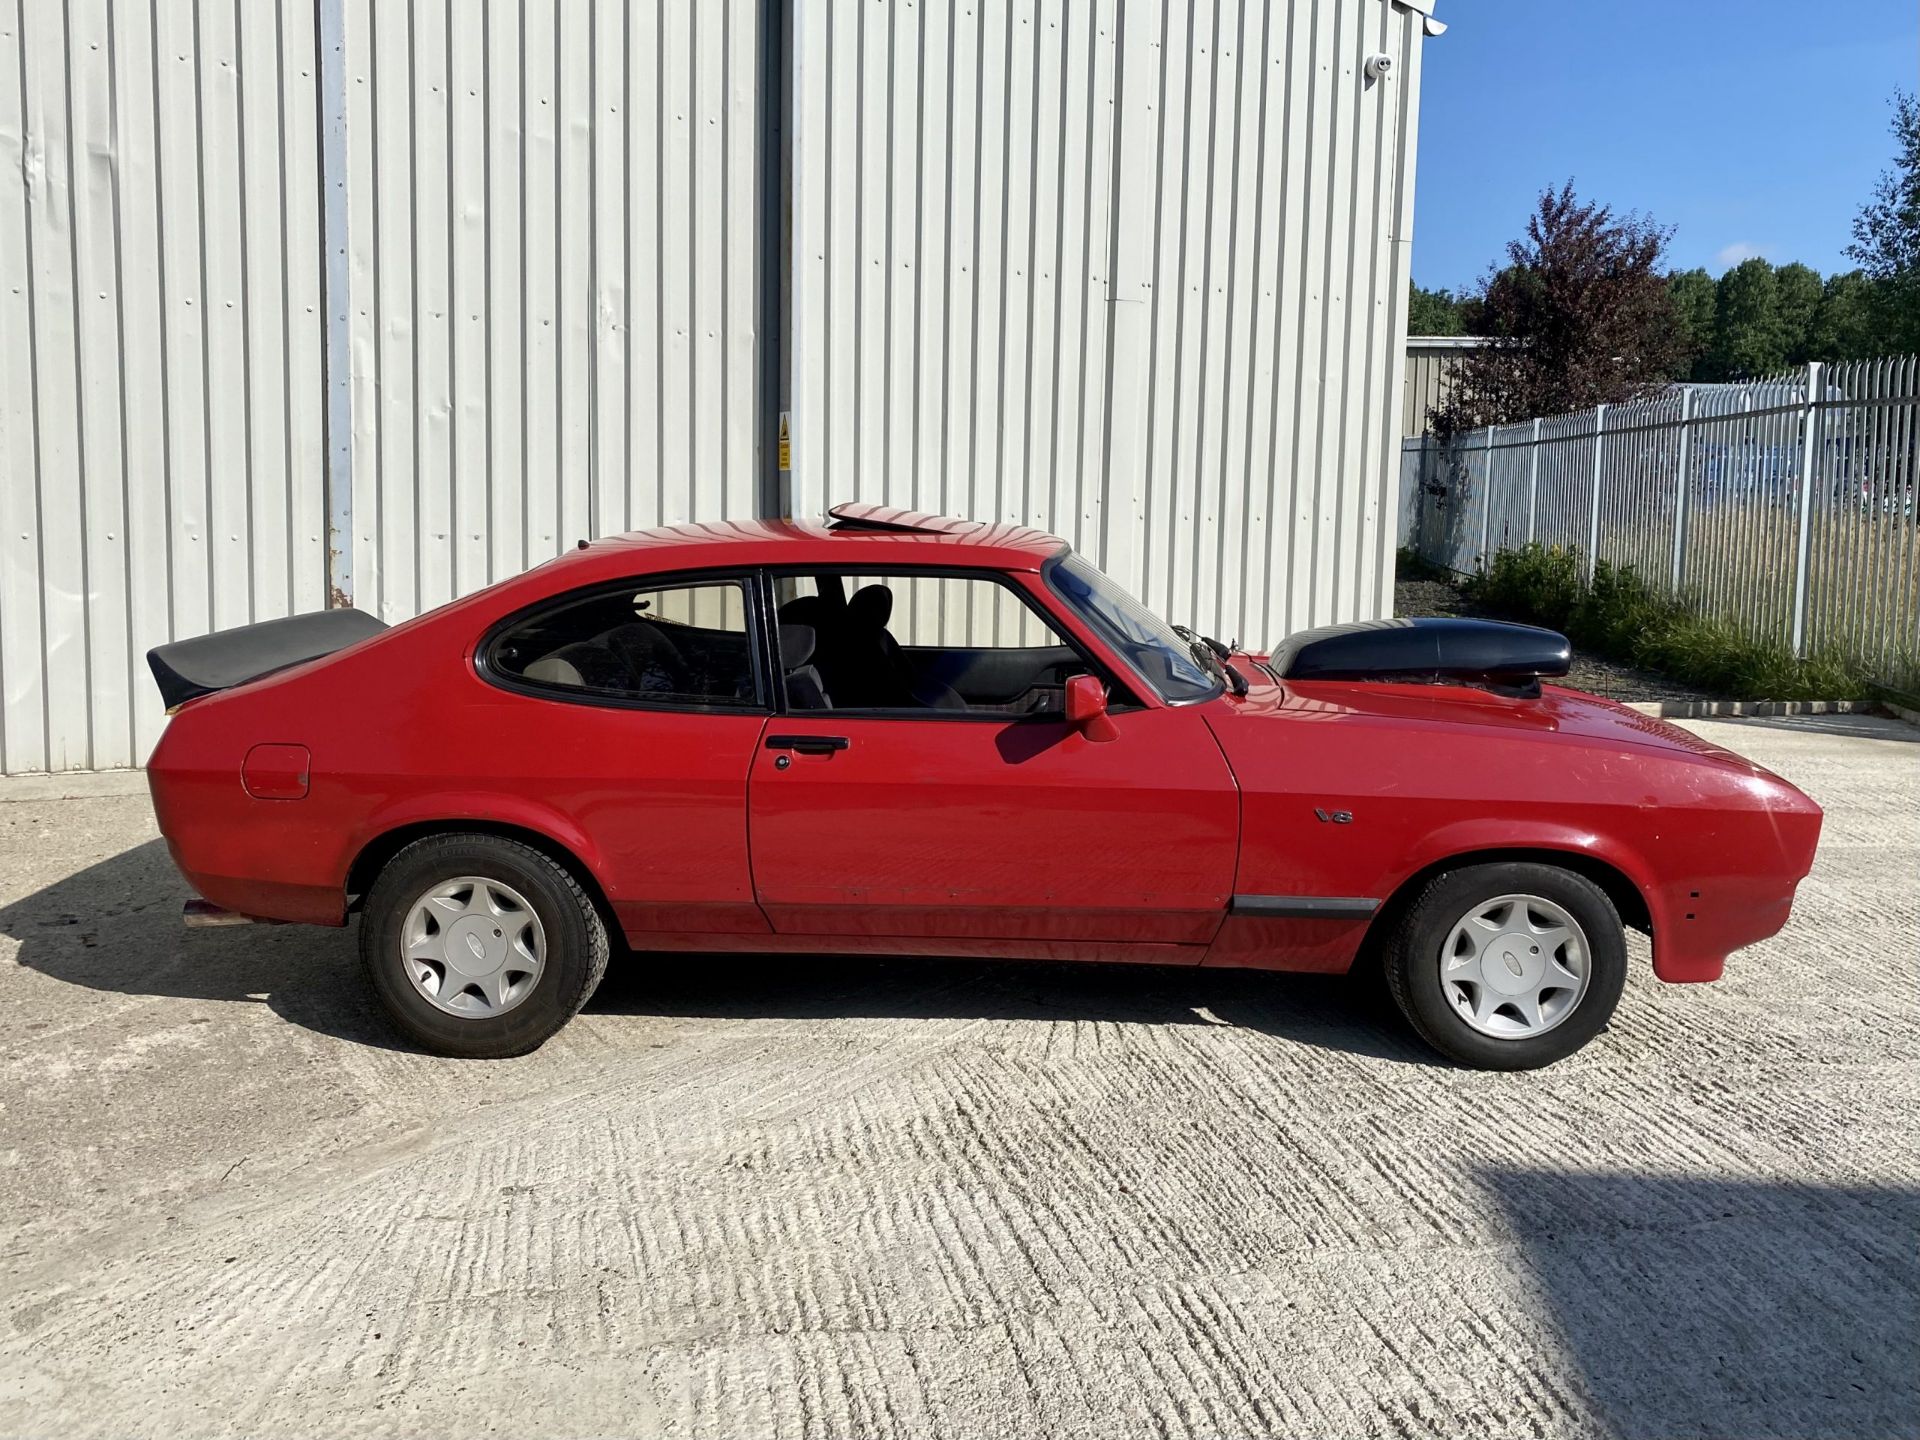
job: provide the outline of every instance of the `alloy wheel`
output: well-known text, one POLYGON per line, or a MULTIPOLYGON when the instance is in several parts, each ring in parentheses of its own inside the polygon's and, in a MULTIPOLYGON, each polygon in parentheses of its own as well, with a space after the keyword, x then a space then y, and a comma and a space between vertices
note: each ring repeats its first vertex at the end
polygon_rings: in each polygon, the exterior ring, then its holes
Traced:
POLYGON ((1505 894, 1479 902, 1453 926, 1439 956, 1442 993, 1461 1019, 1478 1033, 1502 1040, 1529 1039, 1555 1029, 1577 1009, 1590 981, 1588 938, 1576 919, 1561 905, 1535 894, 1505 894))
POLYGON ((493 878, 462 876, 436 884, 413 903, 406 914, 399 940, 403 967, 414 988, 437 1009, 464 1019, 490 1018, 508 1012, 534 991, 544 967, 546 951, 545 930, 529 902, 517 890, 493 878))

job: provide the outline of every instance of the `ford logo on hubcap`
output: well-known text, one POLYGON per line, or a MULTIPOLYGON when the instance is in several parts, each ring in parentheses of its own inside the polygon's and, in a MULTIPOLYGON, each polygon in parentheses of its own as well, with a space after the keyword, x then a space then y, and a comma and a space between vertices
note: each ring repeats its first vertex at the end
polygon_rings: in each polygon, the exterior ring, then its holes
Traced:
MULTIPOLYGON (((468 947, 476 959, 485 959, 485 948, 480 940, 473 933, 469 933, 464 937, 468 947)), ((1509 959, 1509 964, 1514 963, 1509 959)))

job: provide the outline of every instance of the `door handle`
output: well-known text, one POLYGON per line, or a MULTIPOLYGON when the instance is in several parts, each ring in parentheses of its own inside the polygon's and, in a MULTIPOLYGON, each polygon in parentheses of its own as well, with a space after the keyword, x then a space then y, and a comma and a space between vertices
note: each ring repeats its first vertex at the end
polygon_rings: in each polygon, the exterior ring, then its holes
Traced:
POLYGON ((765 748, 773 750, 789 750, 801 753, 826 754, 847 749, 850 742, 845 736, 810 735, 769 735, 764 742, 765 748))

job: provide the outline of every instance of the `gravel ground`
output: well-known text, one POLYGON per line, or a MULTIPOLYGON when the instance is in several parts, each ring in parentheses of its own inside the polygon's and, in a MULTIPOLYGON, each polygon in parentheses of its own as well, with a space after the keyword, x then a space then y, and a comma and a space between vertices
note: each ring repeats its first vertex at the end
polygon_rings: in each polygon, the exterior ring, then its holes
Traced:
POLYGON ((0 1433, 819 1436, 1884 1436, 1920 1432, 1920 1000, 1913 969, 1920 918, 1920 731, 1867 716, 1695 724, 1801 783, 1829 809, 1828 834, 1787 933, 1736 958, 1720 985, 1664 988, 1637 962, 1614 1026, 1577 1057, 1544 1073, 1496 1077, 1438 1065, 1361 986, 1344 981, 1134 968, 793 960, 626 964, 571 1028, 532 1057, 494 1064, 442 1061, 398 1048, 362 993, 348 933, 294 928, 183 932, 182 893, 138 793, 51 801, 47 781, 0 788, 0 1308, 0 1433))
MULTIPOLYGON (((1576 650, 1565 685, 1625 702, 1722 700, 1730 697, 1692 687, 1659 675, 1576 650)), ((1397 579, 1394 612, 1398 616, 1483 615, 1457 588, 1443 581, 1397 579)))

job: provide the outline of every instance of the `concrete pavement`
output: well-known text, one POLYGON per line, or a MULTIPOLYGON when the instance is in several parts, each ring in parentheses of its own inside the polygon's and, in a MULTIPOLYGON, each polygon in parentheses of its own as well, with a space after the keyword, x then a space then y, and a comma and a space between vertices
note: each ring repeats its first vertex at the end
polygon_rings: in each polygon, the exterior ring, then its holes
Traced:
POLYGON ((1796 780, 1828 809, 1824 845, 1787 933, 1736 958, 1717 986, 1661 987, 1639 959, 1612 1030, 1551 1071, 1501 1077, 1442 1067, 1361 986, 1312 978, 925 961, 710 960, 617 968, 588 1012, 533 1057, 497 1064, 447 1062, 400 1049, 360 987, 350 933, 289 928, 183 932, 183 894, 135 781, 0 783, 0 1433, 822 1436, 1580 1435, 1879 1436, 1920 1432, 1920 982, 1920 730, 1860 715, 1690 724, 1796 780))

